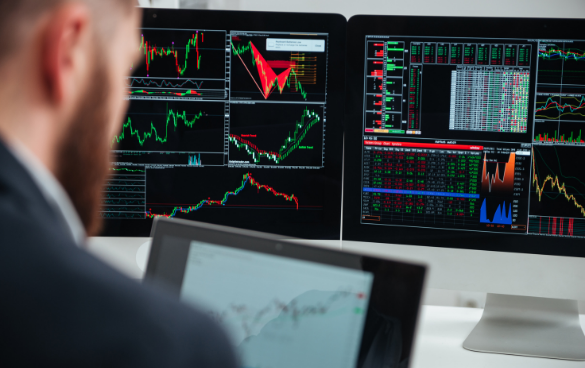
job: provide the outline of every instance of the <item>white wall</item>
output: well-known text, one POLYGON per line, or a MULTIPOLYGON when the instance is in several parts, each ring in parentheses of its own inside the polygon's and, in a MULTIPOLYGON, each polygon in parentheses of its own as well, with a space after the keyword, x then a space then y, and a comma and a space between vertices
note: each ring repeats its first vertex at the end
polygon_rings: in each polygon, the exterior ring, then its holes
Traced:
MULTIPOLYGON (((585 0, 446 0, 442 1, 436 0, 295 0, 207 0, 207 9, 217 9, 271 11, 320 12, 330 12, 341 13, 349 19, 352 15, 359 14, 425 15, 482 16, 509 17, 552 17, 585 18, 585 0)), ((138 0, 142 6, 167 7, 178 7, 179 0, 138 0)))
POLYGON ((274 0, 240 0, 239 9, 245 10, 268 11, 333 12, 342 14, 348 18, 356 14, 379 14, 412 15, 493 16, 502 17, 580 17, 585 18, 585 0, 579 0, 446 0, 442 1, 438 0, 298 0, 294 1, 274 0))

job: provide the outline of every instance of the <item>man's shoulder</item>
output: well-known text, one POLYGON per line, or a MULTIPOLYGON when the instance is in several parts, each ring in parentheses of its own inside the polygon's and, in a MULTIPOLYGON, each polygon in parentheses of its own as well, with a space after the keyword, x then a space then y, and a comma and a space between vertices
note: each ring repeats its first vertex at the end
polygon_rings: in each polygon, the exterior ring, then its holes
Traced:
POLYGON ((137 364, 148 366, 196 366, 233 367, 234 359, 224 333, 205 315, 181 304, 173 298, 130 280, 75 246, 66 234, 49 219, 44 219, 25 207, 19 212, 18 203, 0 194, 0 284, 10 297, 9 303, 2 303, 3 314, 13 316, 3 330, 13 336, 12 341, 14 355, 24 354, 34 361, 35 355, 30 353, 29 346, 38 346, 37 357, 52 356, 64 362, 77 361, 87 365, 87 358, 92 358, 96 366, 118 363, 137 364))

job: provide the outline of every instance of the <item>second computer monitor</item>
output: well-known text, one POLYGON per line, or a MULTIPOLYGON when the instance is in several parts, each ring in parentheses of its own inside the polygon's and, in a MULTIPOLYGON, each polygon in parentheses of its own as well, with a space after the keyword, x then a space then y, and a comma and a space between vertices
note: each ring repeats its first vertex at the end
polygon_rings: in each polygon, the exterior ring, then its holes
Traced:
POLYGON ((585 166, 581 159, 585 153, 584 123, 585 107, 585 37, 578 38, 584 22, 577 20, 355 16, 348 23, 348 80, 349 108, 346 146, 343 239, 350 240, 573 256, 585 256, 582 240, 585 235, 585 166))

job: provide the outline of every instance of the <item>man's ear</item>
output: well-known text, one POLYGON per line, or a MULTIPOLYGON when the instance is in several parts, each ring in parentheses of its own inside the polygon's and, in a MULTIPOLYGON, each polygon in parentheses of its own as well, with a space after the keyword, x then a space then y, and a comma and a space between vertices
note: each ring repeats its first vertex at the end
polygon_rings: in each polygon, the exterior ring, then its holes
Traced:
POLYGON ((90 39, 90 14, 87 6, 80 3, 71 3, 63 6, 46 16, 44 30, 39 41, 41 53, 42 72, 47 98, 50 102, 58 104, 73 97, 82 88, 79 84, 78 73, 84 69, 88 69, 87 58, 84 54, 84 42, 90 39))

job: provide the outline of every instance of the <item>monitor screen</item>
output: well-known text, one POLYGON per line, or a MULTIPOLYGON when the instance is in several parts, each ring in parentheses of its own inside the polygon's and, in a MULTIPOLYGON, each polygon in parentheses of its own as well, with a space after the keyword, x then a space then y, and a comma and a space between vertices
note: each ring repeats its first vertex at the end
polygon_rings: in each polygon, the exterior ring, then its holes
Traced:
POLYGON ((345 21, 341 16, 323 15, 320 22, 313 22, 313 16, 298 14, 247 13, 146 9, 137 47, 143 57, 141 64, 129 66, 126 82, 129 109, 121 131, 111 139, 113 163, 103 195, 103 204, 100 214, 106 221, 105 235, 149 236, 152 219, 159 217, 188 219, 310 238, 339 238, 341 197, 342 101, 343 80, 332 83, 331 69, 343 66, 345 21))
MULTIPOLYGON (((504 31, 506 24, 514 22, 530 31, 531 25, 522 20, 504 20, 496 27, 493 19, 477 19, 476 31, 468 31, 471 18, 421 18, 408 18, 409 25, 420 22, 421 28, 411 34, 404 32, 380 34, 362 29, 357 32, 362 39, 363 48, 354 50, 362 58, 360 109, 360 125, 359 152, 351 152, 360 155, 359 171, 352 180, 359 180, 359 210, 351 214, 364 229, 386 229, 388 236, 398 227, 413 234, 438 234, 435 229, 443 232, 439 237, 481 237, 480 232, 510 237, 515 235, 552 240, 560 238, 585 238, 585 178, 579 159, 585 152, 585 39, 558 38, 541 31, 527 37, 527 31, 504 31), (439 31, 424 33, 425 29, 436 22, 446 25, 444 35, 439 31), (486 32, 490 23, 496 31, 486 32)), ((534 241, 515 239, 525 245, 534 241)))
POLYGON ((242 367, 290 367, 351 368, 356 367, 373 279, 373 273, 228 247, 196 241, 191 241, 189 248, 181 290, 181 299, 206 311, 225 328, 240 356, 242 367))

